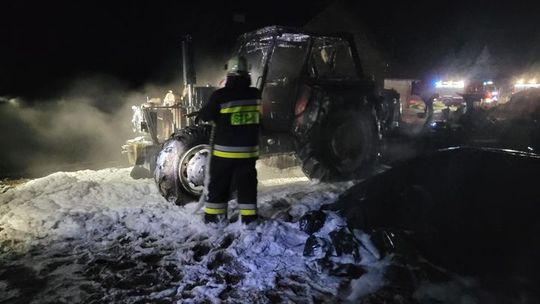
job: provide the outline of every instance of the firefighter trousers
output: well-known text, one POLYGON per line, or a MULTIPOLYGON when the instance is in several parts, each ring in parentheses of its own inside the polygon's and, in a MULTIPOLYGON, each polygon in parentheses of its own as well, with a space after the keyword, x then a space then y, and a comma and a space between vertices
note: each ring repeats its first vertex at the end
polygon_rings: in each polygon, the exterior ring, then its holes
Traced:
POLYGON ((257 215, 257 183, 256 158, 251 158, 235 159, 212 156, 210 168, 210 178, 208 188, 208 198, 204 208, 205 214, 210 215, 227 214, 227 203, 232 192, 237 191, 237 197, 239 212, 241 216, 257 215))

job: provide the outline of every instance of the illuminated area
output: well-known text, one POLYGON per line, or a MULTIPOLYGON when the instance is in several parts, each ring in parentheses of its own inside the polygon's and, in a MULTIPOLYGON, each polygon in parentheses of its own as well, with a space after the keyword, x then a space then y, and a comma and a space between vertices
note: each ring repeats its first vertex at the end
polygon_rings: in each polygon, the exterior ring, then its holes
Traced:
POLYGON ((515 89, 519 90, 531 88, 538 88, 540 87, 540 83, 538 82, 536 78, 532 78, 528 80, 521 78, 515 82, 514 87, 515 89))
POLYGON ((436 97, 433 101, 433 111, 435 114, 435 120, 445 120, 449 117, 440 117, 445 109, 451 112, 455 112, 457 108, 462 106, 463 100, 461 94, 464 93, 465 87, 465 80, 459 79, 461 80, 440 80, 435 82, 435 91, 436 97))
POLYGON ((484 94, 483 102, 488 104, 496 102, 499 100, 499 89, 492 80, 487 80, 482 83, 482 90, 484 94))
POLYGON ((465 86, 465 82, 464 80, 452 81, 444 81, 440 80, 435 82, 435 87, 438 88, 464 88, 465 86))

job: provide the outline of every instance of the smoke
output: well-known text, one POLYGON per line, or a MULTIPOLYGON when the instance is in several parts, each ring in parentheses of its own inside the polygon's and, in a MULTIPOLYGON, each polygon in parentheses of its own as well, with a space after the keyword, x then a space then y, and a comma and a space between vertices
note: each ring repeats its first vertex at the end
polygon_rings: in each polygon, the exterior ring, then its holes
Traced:
MULTIPOLYGON (((65 89, 58 93, 56 98, 44 100, 31 100, 10 96, 0 96, 0 173, 0 177, 38 177, 58 171, 67 171, 85 169, 97 169, 116 166, 129 167, 126 156, 121 154, 121 146, 128 140, 140 135, 132 132, 132 106, 141 104, 149 98, 163 98, 168 90, 173 90, 177 96, 182 94, 181 68, 175 79, 161 80, 159 85, 151 84, 135 89, 129 88, 127 84, 113 77, 102 75, 95 75, 78 79, 65 85, 65 89)), ((197 76, 197 86, 219 86, 220 82, 225 79, 226 72, 223 67, 233 50, 227 49, 219 50, 204 48, 196 48, 195 65, 197 76)), ((170 61, 166 68, 169 72, 171 67, 170 61)))
POLYGON ((456 54, 450 52, 442 59, 438 69, 436 69, 436 73, 443 79, 451 79, 456 80, 460 78, 469 79, 478 79, 487 80, 496 78, 499 76, 501 67, 491 53, 489 47, 470 44, 463 48, 456 54))
POLYGON ((74 82, 59 98, 52 100, 27 101, 16 98, 0 98, 0 140, 2 148, 0 152, 0 177, 36 177, 63 170, 97 169, 114 166, 128 166, 126 157, 121 154, 121 146, 127 140, 138 135, 133 133, 131 123, 132 113, 131 106, 144 103, 147 94, 156 94, 157 98, 165 94, 167 89, 156 86, 148 86, 138 91, 130 90, 120 82, 109 77, 94 77, 74 82))
POLYGON ((226 74, 225 65, 227 61, 232 54, 232 52, 222 51, 224 52, 210 52, 205 49, 200 50, 202 51, 197 51, 194 59, 196 74, 197 86, 219 86, 221 81, 222 81, 226 78, 226 74))

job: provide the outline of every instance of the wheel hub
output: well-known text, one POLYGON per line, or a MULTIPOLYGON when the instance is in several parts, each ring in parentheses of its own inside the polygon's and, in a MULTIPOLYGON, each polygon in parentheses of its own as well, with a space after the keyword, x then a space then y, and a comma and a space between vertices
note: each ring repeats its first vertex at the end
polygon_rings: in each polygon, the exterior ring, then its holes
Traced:
POLYGON ((179 173, 180 180, 183 188, 194 195, 200 195, 204 187, 204 183, 208 158, 210 154, 210 147, 207 145, 199 145, 188 150, 180 160, 179 173))
POLYGON ((204 185, 204 179, 207 160, 207 153, 204 153, 204 150, 201 150, 194 155, 189 161, 187 165, 187 180, 191 183, 197 186, 201 186, 204 185))

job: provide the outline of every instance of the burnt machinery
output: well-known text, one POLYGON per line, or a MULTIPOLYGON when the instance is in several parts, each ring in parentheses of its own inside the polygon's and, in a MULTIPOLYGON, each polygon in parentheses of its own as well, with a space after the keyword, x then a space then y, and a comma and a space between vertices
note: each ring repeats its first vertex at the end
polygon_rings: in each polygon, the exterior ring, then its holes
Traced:
MULTIPOLYGON (((241 35, 233 52, 245 56, 251 68, 252 84, 262 91, 261 136, 261 157, 285 153, 294 153, 301 164, 304 172, 309 178, 330 181, 356 179, 371 173, 380 158, 383 136, 399 125, 400 111, 399 94, 392 90, 377 90, 374 81, 364 75, 359 57, 352 36, 346 33, 336 34, 313 33, 298 29, 275 26, 271 26, 241 35)), ((195 73, 191 59, 192 54, 189 39, 185 39, 183 52, 185 97, 181 102, 173 105, 160 105, 150 104, 142 108, 149 133, 154 133, 149 141, 124 146, 135 163, 134 173, 146 168, 152 173, 160 192, 167 200, 180 204, 201 195, 203 189, 205 168, 210 151, 211 126, 197 121, 195 114, 215 88, 195 86, 195 73), (162 109, 168 111, 173 130, 172 134, 166 138, 158 136, 157 124, 151 122, 159 120, 159 113, 162 109)))

